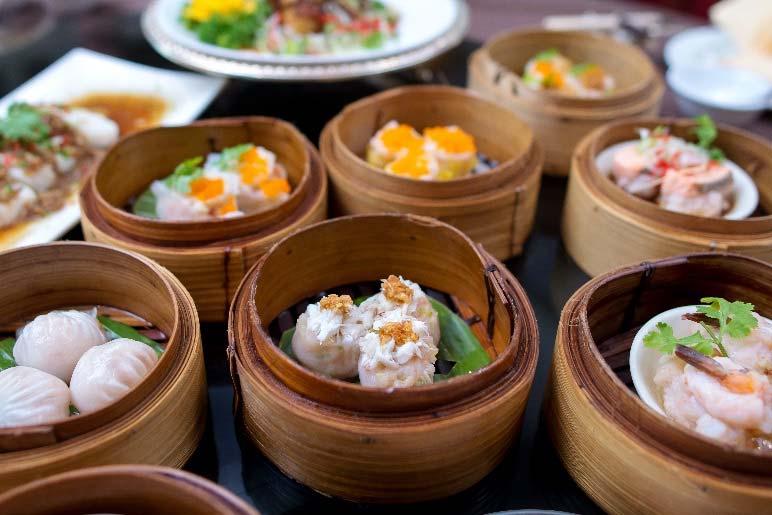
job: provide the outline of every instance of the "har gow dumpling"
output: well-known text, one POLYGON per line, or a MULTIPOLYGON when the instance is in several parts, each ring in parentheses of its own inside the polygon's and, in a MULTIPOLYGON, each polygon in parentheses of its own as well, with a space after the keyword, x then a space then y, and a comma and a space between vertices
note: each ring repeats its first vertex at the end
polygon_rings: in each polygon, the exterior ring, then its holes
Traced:
POLYGON ((154 350, 146 344, 126 338, 120 338, 90 349, 81 357, 74 370, 70 384, 72 395, 72 401, 81 414, 91 413, 110 405, 124 396, 146 376, 159 360, 154 350))
POLYGON ((35 368, 53 375, 64 381, 69 382, 77 362, 86 351, 105 342, 105 337, 94 314, 73 310, 66 311, 54 311, 38 316, 21 330, 13 350, 14 358, 18 365, 35 368))
POLYGON ((17 366, 0 371, 0 427, 15 427, 50 423, 59 421, 68 417, 71 399, 70 390, 62 380, 48 373, 32 368, 24 366, 17 366))
POLYGON ((359 311, 349 295, 330 295, 323 298, 319 303, 309 305, 306 311, 298 319, 292 342, 292 350, 299 362, 313 370, 337 378, 348 378, 356 376, 359 357, 358 340, 366 330, 359 318, 359 311))
POLYGON ((428 297, 422 290, 418 284, 391 274, 387 279, 382 281, 381 292, 362 303, 360 307, 363 318, 368 320, 370 325, 389 312, 396 310, 403 315, 413 317, 426 324, 434 346, 439 346, 441 336, 438 316, 428 297))
POLYGON ((384 388, 416 386, 433 383, 434 377, 436 357, 438 349, 433 343, 427 324, 414 318, 403 315, 398 311, 392 311, 374 323, 373 331, 369 332, 360 340, 361 352, 358 368, 360 382, 363 386, 384 388))

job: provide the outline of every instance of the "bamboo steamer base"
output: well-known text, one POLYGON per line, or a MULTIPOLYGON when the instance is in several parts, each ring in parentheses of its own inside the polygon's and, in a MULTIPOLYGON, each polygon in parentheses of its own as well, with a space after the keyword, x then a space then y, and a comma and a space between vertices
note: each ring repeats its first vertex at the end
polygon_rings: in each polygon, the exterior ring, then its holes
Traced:
POLYGON ((571 373, 567 366, 564 344, 558 336, 554 354, 550 396, 547 406, 549 428, 553 442, 564 465, 574 479, 589 496, 607 512, 617 514, 651 514, 672 513, 701 515, 707 513, 745 514, 754 513, 768 513, 772 504, 772 490, 769 486, 733 481, 722 476, 720 472, 714 475, 692 469, 686 464, 674 462, 670 456, 653 452, 641 446, 635 436, 614 425, 595 408, 583 390, 581 383, 571 373))
POLYGON ((159 465, 180 468, 186 463, 197 447, 203 435, 206 422, 207 391, 199 325, 192 299, 179 282, 167 271, 159 267, 158 272, 164 275, 176 291, 181 308, 188 318, 185 325, 190 327, 192 332, 186 335, 186 344, 189 348, 178 368, 178 375, 166 384, 162 392, 141 403, 131 412, 102 428, 54 445, 29 450, 0 453, 0 492, 55 474, 92 466, 119 464, 138 464, 159 465))

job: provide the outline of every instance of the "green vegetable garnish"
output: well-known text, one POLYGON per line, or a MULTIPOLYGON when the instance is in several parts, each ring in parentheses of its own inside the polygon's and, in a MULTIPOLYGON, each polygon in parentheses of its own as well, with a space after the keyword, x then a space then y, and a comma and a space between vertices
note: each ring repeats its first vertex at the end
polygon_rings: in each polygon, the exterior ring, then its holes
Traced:
POLYGON ((31 143, 43 143, 48 139, 50 132, 50 128, 45 122, 40 112, 29 104, 23 103, 14 103, 9 107, 7 115, 0 120, 0 135, 3 139, 31 143))
POLYGON ((13 354, 13 348, 15 344, 15 339, 10 337, 0 340, 0 371, 10 368, 15 367, 16 363, 13 354))
POLYGON ((203 175, 203 168, 200 166, 203 161, 203 157, 199 156, 184 161, 176 167, 171 175, 164 179, 164 182, 169 188, 182 194, 187 194, 190 190, 190 182, 203 175))
POLYGON ((535 55, 533 59, 536 60, 542 60, 551 59, 558 56, 560 54, 556 48, 551 48, 542 51, 535 55))
POLYGON ((758 326, 758 321, 753 315, 754 305, 738 301, 730 302, 723 298, 708 297, 700 299, 703 305, 697 306, 697 313, 718 321, 718 333, 707 324, 703 322, 698 322, 706 332, 707 336, 698 331, 691 335, 681 338, 675 338, 671 325, 661 322, 657 324, 657 330, 649 332, 644 338, 644 345, 666 354, 672 354, 678 344, 689 347, 707 356, 713 356, 717 350, 723 356, 728 356, 723 343, 723 336, 728 335, 734 338, 742 338, 748 336, 752 330, 758 326))
POLYGON ((97 316, 99 321, 105 329, 117 337, 126 338, 141 342, 149 346, 160 356, 164 351, 163 347, 157 342, 145 336, 132 327, 116 321, 106 316, 97 316))
POLYGON ((156 206, 157 198, 150 188, 149 188, 137 198, 132 207, 132 211, 134 214, 148 218, 157 218, 156 206))
POLYGON ((697 125, 693 130, 698 139, 697 145, 707 151, 711 160, 722 161, 725 157, 722 150, 712 145, 719 134, 716 126, 711 117, 707 114, 703 114, 694 119, 697 125))
POLYGON ((267 2, 258 2, 254 11, 249 13, 215 14, 207 21, 199 23, 184 20, 189 29, 195 31, 199 38, 204 42, 227 48, 237 49, 250 47, 254 46, 257 32, 262 28, 270 13, 271 9, 267 2))
POLYGON ((573 75, 580 75, 596 67, 597 65, 590 63, 580 63, 573 66, 569 72, 573 75))
POLYGON ((231 170, 237 165, 243 154, 252 149, 254 145, 250 143, 244 143, 223 149, 219 160, 218 165, 222 170, 231 170))
POLYGON ((378 48, 383 45, 385 37, 382 32, 373 32, 362 39, 362 45, 366 48, 371 49, 378 48))

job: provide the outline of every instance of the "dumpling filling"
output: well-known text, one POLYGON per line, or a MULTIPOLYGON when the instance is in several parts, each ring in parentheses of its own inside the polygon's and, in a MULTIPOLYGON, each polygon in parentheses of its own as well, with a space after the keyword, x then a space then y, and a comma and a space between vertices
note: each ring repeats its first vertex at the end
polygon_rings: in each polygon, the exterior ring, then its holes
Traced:
POLYGON ((373 329, 362 338, 360 359, 358 368, 360 383, 365 386, 382 388, 419 386, 432 383, 435 369, 434 365, 438 349, 433 340, 425 323, 395 310, 373 323, 373 329))
POLYGON ((310 304, 304 313, 298 318, 295 332, 292 339, 292 350, 297 359, 305 366, 320 373, 338 378, 350 378, 357 375, 357 367, 360 354, 359 339, 367 329, 362 323, 359 314, 359 309, 348 295, 328 295, 315 304, 310 304))

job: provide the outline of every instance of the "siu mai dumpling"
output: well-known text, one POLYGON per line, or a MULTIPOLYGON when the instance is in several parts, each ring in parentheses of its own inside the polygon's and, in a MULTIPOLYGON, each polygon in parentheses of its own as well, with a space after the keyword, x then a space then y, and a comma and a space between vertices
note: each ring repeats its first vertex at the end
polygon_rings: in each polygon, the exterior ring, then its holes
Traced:
POLYGON ((428 297, 422 290, 419 285, 409 280, 391 274, 387 279, 383 280, 380 293, 366 300, 360 307, 363 319, 370 320, 364 325, 370 325, 390 312, 396 310, 404 315, 416 318, 427 326, 433 345, 439 345, 441 335, 438 316, 428 297))
POLYGON ((35 368, 53 375, 68 383, 78 361, 84 353, 93 347, 105 343, 105 338, 95 314, 72 310, 66 311, 54 311, 38 316, 20 331, 13 351, 15 361, 19 365, 35 368))
POLYGON ((310 369, 323 374, 338 378, 348 378, 356 376, 360 352, 358 341, 367 329, 361 322, 358 309, 348 295, 333 295, 323 297, 319 303, 309 305, 305 313, 300 315, 292 341, 292 350, 299 362, 310 369))
POLYGON ((374 323, 373 331, 367 333, 360 342, 361 352, 358 369, 360 382, 363 386, 383 388, 419 386, 432 383, 435 370, 434 364, 438 350, 434 344, 426 324, 416 319, 402 314, 398 311, 394 311, 374 323))
POLYGON ((92 348, 85 353, 78 362, 72 375, 70 386, 72 394, 72 401, 81 414, 88 414, 108 406, 123 397, 133 388, 141 382, 157 363, 158 357, 154 350, 146 344, 127 338, 120 338, 92 348))
POLYGON ((428 146, 436 158, 439 166, 439 171, 437 175, 438 180, 449 180, 468 176, 475 168, 477 164, 477 149, 474 137, 456 126, 448 126, 446 127, 432 127, 424 129, 423 133, 428 146))
POLYGON ((366 158, 368 163, 379 168, 383 168, 388 164, 393 161, 406 152, 422 148, 424 144, 424 141, 420 134, 411 126, 392 120, 379 130, 371 139, 368 145, 366 158))
POLYGON ((62 380, 48 373, 32 368, 24 366, 17 366, 0 371, 0 427, 14 427, 52 423, 68 417, 71 398, 69 388, 62 380))

